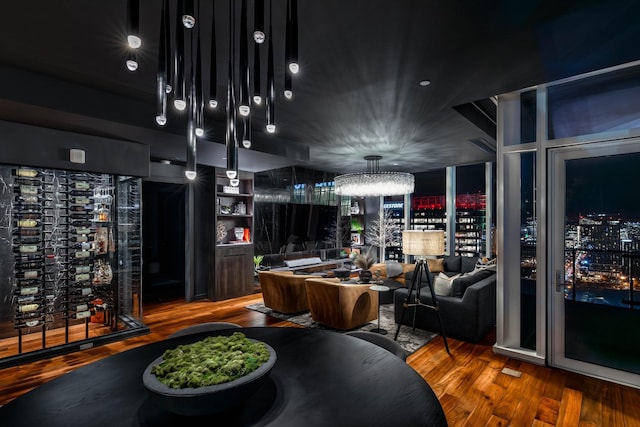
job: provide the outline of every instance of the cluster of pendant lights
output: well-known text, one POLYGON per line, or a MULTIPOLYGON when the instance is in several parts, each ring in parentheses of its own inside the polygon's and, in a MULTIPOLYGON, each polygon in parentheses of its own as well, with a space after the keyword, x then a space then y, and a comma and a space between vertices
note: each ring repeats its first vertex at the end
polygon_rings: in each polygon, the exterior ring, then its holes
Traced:
MULTIPOLYGON (((179 111, 187 110, 187 151, 185 176, 190 179, 196 179, 196 139, 204 135, 204 108, 216 109, 219 103, 216 84, 218 71, 216 46, 218 41, 215 28, 216 2, 211 2, 213 14, 205 17, 199 14, 200 0, 177 0, 175 8, 175 23, 172 29, 171 20, 170 0, 162 0, 158 57, 157 88, 156 92, 157 102, 156 123, 163 127, 167 122, 168 100, 172 100, 173 107, 179 111), (211 25, 210 56, 210 89, 206 100, 203 92, 201 26, 211 25), (175 38, 172 50, 171 35, 175 38)), ((226 122, 225 140, 227 152, 227 173, 232 185, 238 185, 238 141, 240 135, 243 147, 251 148, 251 124, 252 106, 261 105, 264 98, 266 106, 266 131, 271 134, 276 131, 273 33, 271 24, 272 4, 269 0, 268 20, 269 32, 265 31, 265 0, 253 0, 253 31, 250 39, 247 6, 247 0, 228 0, 229 44, 229 54, 227 71, 226 122), (268 40, 266 98, 261 94, 260 46, 268 40), (236 33, 236 1, 240 1, 240 31, 236 33), (249 51, 253 46, 253 68, 249 62, 249 51), (236 56, 236 46, 240 50, 236 56)), ((297 37, 297 0, 287 0, 285 47, 284 98, 292 99, 292 76, 299 72, 297 37)), ((128 0, 127 32, 128 54, 125 64, 130 71, 138 70, 137 50, 142 46, 139 30, 139 0, 128 0)))

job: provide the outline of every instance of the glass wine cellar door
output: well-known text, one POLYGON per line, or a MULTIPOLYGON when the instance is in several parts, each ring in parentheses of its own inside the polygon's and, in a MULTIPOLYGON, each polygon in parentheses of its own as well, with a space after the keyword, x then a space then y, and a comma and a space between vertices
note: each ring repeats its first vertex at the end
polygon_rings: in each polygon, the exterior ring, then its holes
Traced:
POLYGON ((74 350, 91 347, 98 341, 109 342, 122 335, 143 333, 149 330, 142 323, 140 292, 141 251, 140 197, 141 179, 105 174, 66 171, 6 165, 0 166, 0 367, 63 349, 74 350))

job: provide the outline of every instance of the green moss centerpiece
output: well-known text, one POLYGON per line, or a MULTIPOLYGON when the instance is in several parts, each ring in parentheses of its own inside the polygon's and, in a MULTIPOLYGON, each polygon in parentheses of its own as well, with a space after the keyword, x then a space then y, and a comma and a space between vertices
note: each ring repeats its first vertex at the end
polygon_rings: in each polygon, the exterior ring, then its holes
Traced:
POLYGON ((254 393, 267 377, 276 360, 275 350, 265 343, 247 338, 242 332, 235 332, 230 336, 210 336, 193 344, 180 345, 173 349, 166 350, 163 355, 155 360, 148 366, 143 375, 143 383, 157 403, 172 412, 184 415, 201 415, 223 411, 242 402, 247 397, 254 393))

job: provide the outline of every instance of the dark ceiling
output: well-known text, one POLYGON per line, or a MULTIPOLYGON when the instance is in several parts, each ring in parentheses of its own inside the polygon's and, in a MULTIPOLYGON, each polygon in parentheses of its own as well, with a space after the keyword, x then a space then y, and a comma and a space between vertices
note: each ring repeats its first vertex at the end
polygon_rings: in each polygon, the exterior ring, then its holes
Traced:
MULTIPOLYGON (((640 3, 636 0, 578 1, 524 0, 299 0, 299 57, 302 71, 293 81, 294 99, 289 102, 279 95, 276 102, 277 134, 267 135, 264 130, 264 107, 254 109, 252 152, 241 150, 239 169, 256 171, 296 164, 337 173, 366 169, 365 154, 382 154, 381 168, 418 172, 449 166, 476 163, 494 159, 496 155, 470 142, 479 140, 488 146, 495 145, 495 106, 490 100, 496 95, 591 71, 640 59, 640 3), (430 79, 430 86, 420 87, 419 80, 430 79)), ((184 118, 172 113, 167 130, 155 126, 155 80, 161 0, 141 0, 140 24, 143 43, 138 71, 131 73, 124 67, 126 0, 24 0, 3 2, 0 18, 0 119, 150 144, 152 157, 185 160, 184 118)), ((224 166, 224 108, 207 118, 207 136, 198 145, 200 163, 224 166)), ((276 50, 276 90, 282 93, 285 0, 273 0, 273 27, 276 50)), ((218 70, 226 69, 229 0, 215 2, 218 39, 218 70)), ((212 0, 200 0, 203 43, 208 44, 212 0)), ((218 93, 226 93, 224 71, 217 77, 218 93)), ((208 71, 208 48, 204 49, 205 63, 208 71)), ((266 45, 261 56, 266 61, 266 45)))

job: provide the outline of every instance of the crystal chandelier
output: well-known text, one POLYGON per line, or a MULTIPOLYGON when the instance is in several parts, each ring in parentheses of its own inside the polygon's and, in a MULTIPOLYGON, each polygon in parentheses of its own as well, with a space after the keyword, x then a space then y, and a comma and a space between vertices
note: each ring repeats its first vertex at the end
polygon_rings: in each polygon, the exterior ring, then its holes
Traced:
POLYGON ((414 190, 415 180, 412 174, 401 172, 383 171, 379 171, 379 160, 383 158, 377 154, 363 157, 367 162, 367 172, 352 173, 341 175, 335 177, 335 191, 336 195, 365 197, 370 196, 385 196, 411 194, 414 190))

